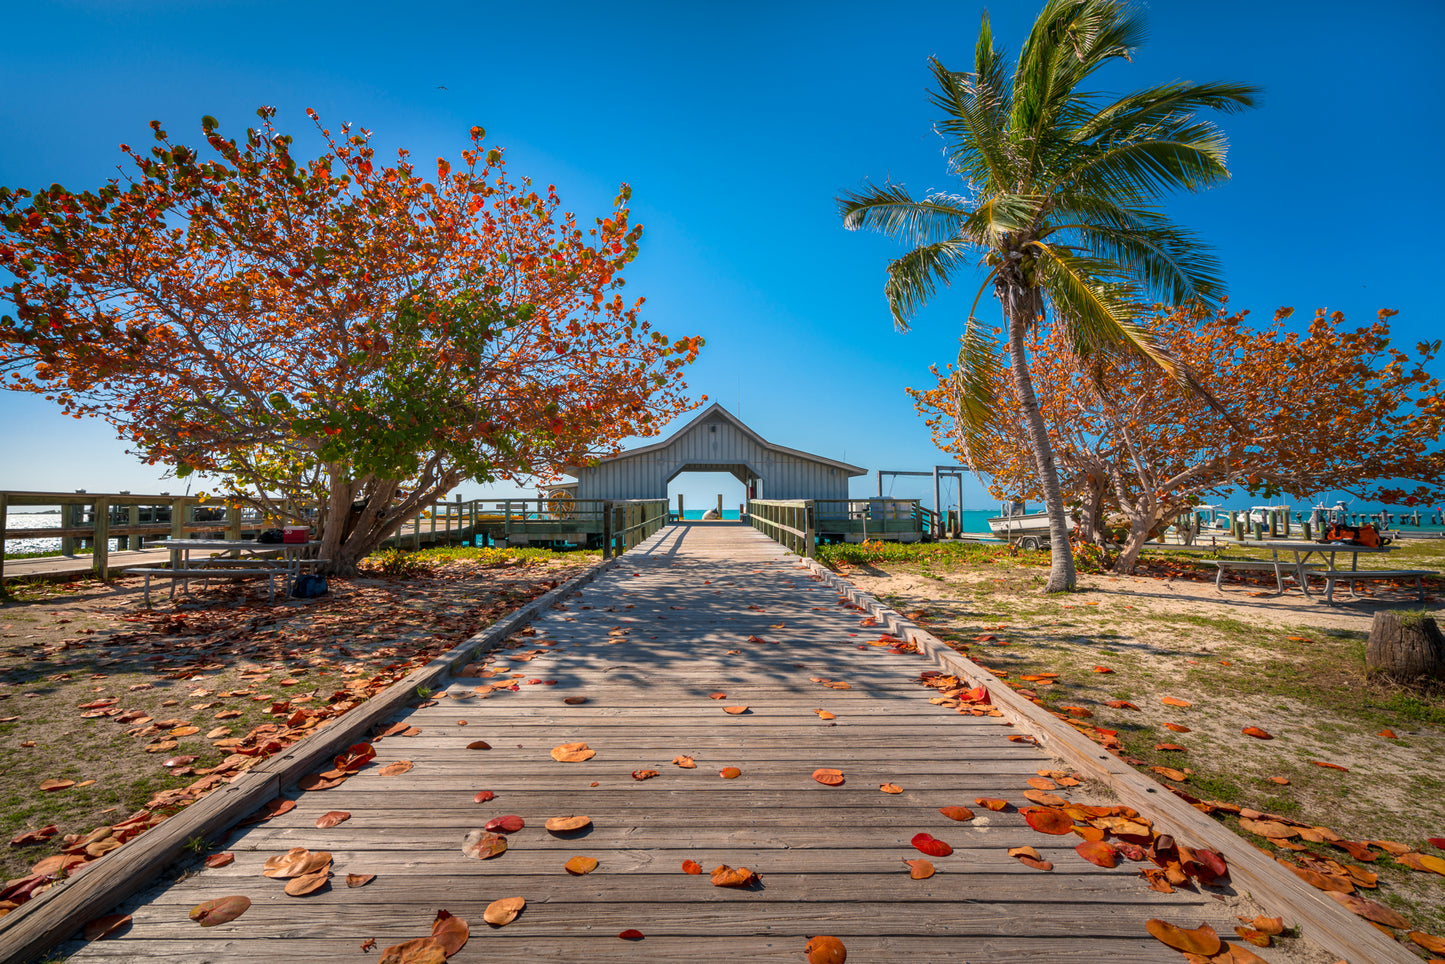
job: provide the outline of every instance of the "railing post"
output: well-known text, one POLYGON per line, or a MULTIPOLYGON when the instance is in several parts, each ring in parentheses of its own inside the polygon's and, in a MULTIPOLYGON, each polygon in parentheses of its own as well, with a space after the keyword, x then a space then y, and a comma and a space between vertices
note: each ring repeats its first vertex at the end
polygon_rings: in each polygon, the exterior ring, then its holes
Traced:
POLYGON ((816 531, 815 504, 813 500, 807 500, 803 509, 806 517, 805 534, 804 539, 806 552, 805 553, 806 558, 814 558, 815 552, 815 535, 816 531))
MULTIPOLYGON (((133 528, 138 527, 140 523, 140 508, 139 504, 130 504, 128 512, 128 525, 133 528)), ((143 535, 136 533, 132 533, 128 538, 127 544, 129 549, 134 550, 139 550, 143 548, 143 535)))
POLYGON ((109 501, 104 498, 97 498, 93 504, 93 527, 92 568, 103 582, 108 581, 109 525, 109 501))
MULTIPOLYGON (((183 539, 186 535, 185 525, 186 525, 189 504, 186 499, 174 499, 171 503, 171 529, 169 539, 183 539)), ((172 569, 179 567, 180 557, 180 549, 171 549, 169 564, 172 569)))
POLYGON ((602 504, 603 519, 602 524, 602 534, 603 560, 612 559, 612 503, 605 500, 602 504))

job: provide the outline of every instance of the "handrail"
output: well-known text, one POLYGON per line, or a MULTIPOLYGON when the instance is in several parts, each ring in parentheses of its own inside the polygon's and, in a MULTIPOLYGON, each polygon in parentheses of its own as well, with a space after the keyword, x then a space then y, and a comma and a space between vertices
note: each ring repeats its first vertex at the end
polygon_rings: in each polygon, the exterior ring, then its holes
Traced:
POLYGON ((810 558, 814 557, 815 533, 815 500, 748 500, 748 513, 751 524, 765 535, 800 555, 810 558))
POLYGON ((664 500, 610 500, 604 503, 603 557, 607 559, 631 549, 659 530, 667 521, 668 501, 664 500))

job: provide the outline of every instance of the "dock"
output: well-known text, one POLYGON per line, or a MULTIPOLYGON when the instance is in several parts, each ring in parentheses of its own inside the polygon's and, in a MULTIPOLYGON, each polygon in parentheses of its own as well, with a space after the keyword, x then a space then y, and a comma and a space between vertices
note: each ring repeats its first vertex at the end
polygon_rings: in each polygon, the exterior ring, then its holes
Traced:
MULTIPOLYGON (((1145 932, 1150 917, 1190 928, 1205 922, 1232 938, 1235 914, 1282 912, 1254 878, 1236 878, 1261 906, 1186 887, 1168 895, 1151 889, 1130 861, 1108 870, 1075 854, 1076 837, 1037 833, 1020 816, 1030 777, 1075 767, 1032 744, 1005 717, 969 715, 928 701, 938 692, 918 682, 936 659, 883 644, 874 618, 816 568, 747 526, 682 524, 666 526, 531 624, 536 631, 495 652, 482 677, 458 675, 445 689, 393 719, 416 730, 378 740, 374 763, 332 790, 285 793, 297 806, 265 822, 222 834, 209 851, 235 853, 229 866, 203 870, 198 861, 115 909, 134 921, 110 939, 59 945, 72 962, 314 962, 379 960, 382 948, 427 935, 441 909, 470 923, 470 940, 452 962, 699 960, 799 961, 810 936, 836 936, 854 961, 1177 962, 1181 957, 1145 932), (332 853, 334 878, 314 895, 292 898, 262 872, 264 861, 297 846, 332 853), (504 814, 525 819, 503 854, 483 861, 461 851, 465 834, 504 814), (186 916, 193 905, 236 894, 250 898, 251 908, 231 922, 203 929, 186 916), (925 857, 910 841, 923 832, 952 845, 929 879, 912 879, 905 861, 925 857), (488 904, 506 896, 526 898, 520 917, 498 928, 482 921, 488 904), (708 874, 721 864, 755 871, 759 881, 743 889, 711 885, 708 874), (590 816, 591 828, 566 836, 547 832, 545 820, 574 815, 590 816), (596 754, 583 762, 557 762, 551 749, 582 741, 596 754), (1035 871, 1007 853, 1030 845, 1055 868, 1035 871), (576 855, 597 860, 594 872, 574 877, 562 865, 576 855), (827 786, 812 777, 819 767, 842 771, 843 784, 827 786), (318 830, 317 819, 333 810, 352 815, 338 826, 318 830), (977 816, 959 823, 940 813, 942 807, 967 807, 977 816), (1008 800, 1001 813, 977 805, 980 797, 1008 800), (347 874, 376 875, 362 887, 347 887, 347 874), (383 768, 402 760, 411 768, 387 777, 383 768), (477 692, 515 681, 518 691, 477 692)), ((1068 794, 1079 803, 1118 803, 1088 783, 1068 794)), ((1339 910, 1343 928, 1369 929, 1339 910)))

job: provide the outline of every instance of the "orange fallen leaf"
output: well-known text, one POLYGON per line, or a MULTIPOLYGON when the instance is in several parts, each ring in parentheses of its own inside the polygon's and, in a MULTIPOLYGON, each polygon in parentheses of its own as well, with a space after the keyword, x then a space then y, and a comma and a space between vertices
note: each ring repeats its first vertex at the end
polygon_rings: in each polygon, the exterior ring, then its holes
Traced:
POLYGON ((575 832, 591 825, 590 817, 583 815, 575 815, 566 817, 554 817, 545 821, 544 826, 547 831, 554 833, 564 833, 575 832))
POLYGON ((632 778, 637 781, 643 781, 660 775, 659 771, 648 769, 646 770, 636 770, 632 771, 632 778))
POLYGON ((1242 729, 1243 735, 1247 735, 1262 740, 1269 740, 1274 739, 1272 735, 1263 729, 1253 726, 1249 726, 1242 729))
POLYGON ((234 862, 235 858, 234 853, 230 852, 208 855, 204 862, 206 867, 214 869, 226 866, 234 862))
POLYGON ((720 700, 726 698, 726 693, 722 692, 716 692, 709 694, 709 699, 720 700))
POLYGON ((67 779, 48 779, 39 784, 39 789, 44 792, 53 792, 68 789, 76 785, 76 781, 67 779))
POLYGON ((1175 732, 1184 733, 1192 732, 1191 728, 1183 725, 1170 722, 1167 722, 1163 724, 1165 728, 1175 732))
POLYGON ((1103 841, 1092 841, 1086 840, 1075 846, 1076 851, 1083 859, 1102 867, 1111 868, 1117 865, 1117 852, 1114 847, 1103 841))
POLYGON ((592 758, 596 754, 584 741, 556 746, 551 751, 551 757, 559 762, 581 762, 592 758))
POLYGON ((939 812, 950 819, 957 821, 965 821, 973 819, 975 815, 974 812, 965 807, 959 806, 948 806, 939 808, 939 812))
MULTIPOLYGON (((1428 872, 1445 875, 1445 859, 1432 855, 1412 851, 1394 856, 1396 862, 1422 872, 1428 872)), ((1353 855, 1358 857, 1358 853, 1353 855)))
POLYGON ((921 859, 905 859, 902 861, 910 867, 910 878, 917 880, 926 879, 934 875, 935 871, 934 865, 929 861, 921 859))
POLYGON ((351 813, 344 811, 329 811, 316 820, 316 825, 318 829, 327 829, 338 825, 351 817, 351 813))
POLYGON ((471 750, 488 750, 492 748, 490 744, 482 740, 478 740, 472 742, 467 745, 466 749, 471 750))
POLYGON ((693 757, 684 755, 679 755, 672 760, 673 764, 681 768, 689 769, 696 768, 696 764, 693 757))
POLYGON ((726 767, 719 771, 719 775, 725 779, 735 779, 741 776, 741 771, 738 767, 726 767))
POLYGON ((454 955, 466 944, 469 937, 469 928, 466 921, 451 914, 445 910, 439 910, 433 924, 431 939, 441 944, 447 957, 454 955))
POLYGON ((356 888, 364 886, 375 879, 376 874, 359 874, 351 873, 347 875, 346 882, 348 888, 356 888))
POLYGON ((828 768, 821 768, 814 771, 812 776, 815 781, 828 786, 837 786, 842 785, 845 781, 844 775, 840 770, 828 768))
POLYGON ((814 712, 818 715, 820 719, 827 720, 831 720, 836 719, 836 715, 825 710, 817 709, 814 712))
POLYGON ((525 906, 525 899, 521 897, 500 898, 490 903, 484 911, 483 918, 487 923, 495 927, 500 927, 510 923, 514 920, 525 906))
POLYGON ((702 872, 702 866, 693 860, 685 860, 682 864, 682 868, 684 872, 690 875, 700 875, 702 872))
POLYGON ((445 946, 435 938, 425 937, 414 939, 386 948, 378 964, 444 964, 446 957, 445 946))
POLYGON ((1187 773, 1178 769, 1162 766, 1152 766, 1151 770, 1171 780, 1182 782, 1187 780, 1187 773))
POLYGON ((285 886, 284 891, 289 896, 298 897, 310 894, 324 887, 331 876, 329 860, 327 865, 322 869, 290 879, 285 886))
POLYGON ((412 761, 402 760, 383 766, 377 770, 378 775, 390 777, 403 774, 411 770, 414 765, 412 761))
POLYGON ((1433 935, 1420 931, 1410 931, 1406 935, 1410 940, 1426 950, 1438 955, 1445 955, 1445 938, 1433 935))
POLYGON ((1379 736, 1389 739, 1398 739, 1397 735, 1392 730, 1387 728, 1378 733, 1379 736))
POLYGON ((808 964, 843 964, 846 960, 846 948, 839 939, 829 936, 816 936, 809 939, 804 949, 808 964))
POLYGON ((975 803, 979 806, 983 807, 991 811, 999 812, 1005 810, 1009 805, 1007 800, 996 798, 976 798, 975 803))
POLYGON ((1241 916, 1237 917, 1252 929, 1271 936, 1278 936, 1284 932, 1284 923, 1282 917, 1271 918, 1262 916, 1251 918, 1241 916))
POLYGON ((1160 744, 1156 744, 1155 749, 1159 751, 1180 752, 1187 752, 1185 747, 1172 743, 1164 743, 1160 744))
POLYGON ((579 876, 587 874, 596 869, 598 862, 595 858, 584 856, 574 856, 564 864, 564 868, 570 875, 579 876))
POLYGON ((1393 910, 1378 903, 1355 895, 1336 891, 1325 891, 1329 896, 1357 915, 1369 920, 1395 928, 1406 928, 1410 925, 1407 920, 1393 910))
POLYGON ((194 906, 189 913, 189 918, 206 927, 214 926, 232 921, 243 914, 251 905, 251 901, 246 896, 232 896, 202 902, 194 906))
POLYGON ((1290 785, 1290 781, 1288 778, 1280 776, 1273 776, 1268 778, 1270 781, 1280 785, 1290 785))
POLYGON ((1216 931, 1207 924, 1191 930, 1186 930, 1158 919, 1149 919, 1146 923, 1146 928, 1152 936, 1174 949, 1187 953, 1197 954, 1204 957, 1211 957, 1219 952, 1223 945, 1216 931))
POLYGON ((1049 871, 1053 870, 1053 864, 1045 859, 1031 846, 1008 848, 1008 855, 1017 859, 1026 865, 1041 871, 1049 871))
POLYGON ((1338 764, 1320 761, 1310 761, 1315 765, 1324 768, 1328 768, 1348 772, 1348 768, 1338 764))
POLYGON ((1126 700, 1119 699, 1107 701, 1106 705, 1118 709, 1139 710, 1138 706, 1126 700))
POLYGON ((1063 811, 1048 807, 1033 807, 1020 810, 1026 821, 1034 830, 1045 834, 1058 835, 1067 834, 1073 830, 1073 819, 1063 811))
POLYGON ((895 784, 891 783, 883 783, 879 788, 882 792, 890 794, 899 794, 903 792, 903 789, 895 784))
POLYGON ((462 847, 462 851, 465 855, 484 860, 497 856, 505 852, 508 846, 506 837, 493 833, 480 830, 472 830, 465 835, 462 847))
POLYGON ((1184 708, 1191 707, 1192 703, 1188 701, 1173 697, 1162 697, 1161 702, 1166 705, 1184 708))
POLYGON ((1271 935, 1254 929, 1242 926, 1235 926, 1235 932, 1241 939, 1255 946, 1267 948, 1273 944, 1271 935))
POLYGON ((736 705, 734 706, 728 706, 724 707, 724 712, 730 715, 740 715, 748 712, 748 705, 736 705))
POLYGON ((266 859, 263 865, 263 876, 276 879, 290 879, 314 873, 329 867, 332 861, 332 854, 324 851, 312 852, 303 847, 296 847, 281 855, 277 855, 266 859))
POLYGON ((746 887, 757 881, 758 877, 754 872, 745 867, 733 868, 726 865, 721 865, 712 871, 710 881, 714 886, 725 887, 746 887))

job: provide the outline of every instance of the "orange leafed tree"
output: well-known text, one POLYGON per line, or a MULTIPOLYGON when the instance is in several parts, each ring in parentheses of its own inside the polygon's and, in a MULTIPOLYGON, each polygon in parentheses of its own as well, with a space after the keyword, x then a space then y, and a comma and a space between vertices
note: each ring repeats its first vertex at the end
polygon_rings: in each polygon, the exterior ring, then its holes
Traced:
MULTIPOLYGON (((1120 513, 1129 529, 1114 566, 1130 573, 1148 536, 1205 498, 1236 487, 1303 498, 1322 491, 1347 491, 1367 500, 1408 505, 1439 500, 1445 493, 1445 454, 1439 447, 1445 424, 1445 394, 1426 368, 1440 351, 1440 341, 1417 344, 1414 356, 1391 346, 1388 309, 1370 326, 1348 331, 1342 314, 1319 311, 1304 333, 1287 330, 1290 309, 1281 309, 1268 327, 1252 328, 1244 314, 1177 308, 1152 319, 1149 327, 1180 362, 1190 367, 1236 421, 1236 427, 1197 394, 1188 392, 1154 368, 1128 357, 1113 356, 1102 367, 1083 372, 1056 336, 1040 336, 1029 350, 1031 369, 1070 500, 1078 505, 1082 539, 1104 543, 1106 513, 1120 513)), ((994 496, 1039 498, 1032 454, 1021 432, 1001 428, 989 436, 990 486, 994 496)), ((937 372, 936 388, 910 392, 942 449, 956 453, 955 422, 958 404, 953 371, 937 372)))
POLYGON ((308 110, 321 138, 316 156, 303 160, 265 107, 240 139, 223 138, 213 117, 202 119, 203 145, 177 144, 153 121, 154 145, 146 153, 121 145, 132 166, 96 191, 0 189, 0 267, 15 279, 4 290, 14 313, 0 318, 0 372, 5 388, 43 393, 74 415, 104 417, 150 463, 220 475, 232 496, 284 519, 318 503, 322 556, 344 575, 404 520, 469 477, 484 481, 550 472, 614 448, 626 436, 655 434, 664 422, 691 407, 680 372, 698 353, 701 338, 667 339, 640 317, 641 299, 623 300, 623 269, 636 256, 642 228, 631 222, 625 184, 610 212, 586 228, 561 207, 555 190, 508 178, 500 148, 484 149, 478 127, 456 168, 438 158, 433 180, 418 171, 405 150, 387 167, 377 160, 367 131, 344 126, 334 135, 308 110))

